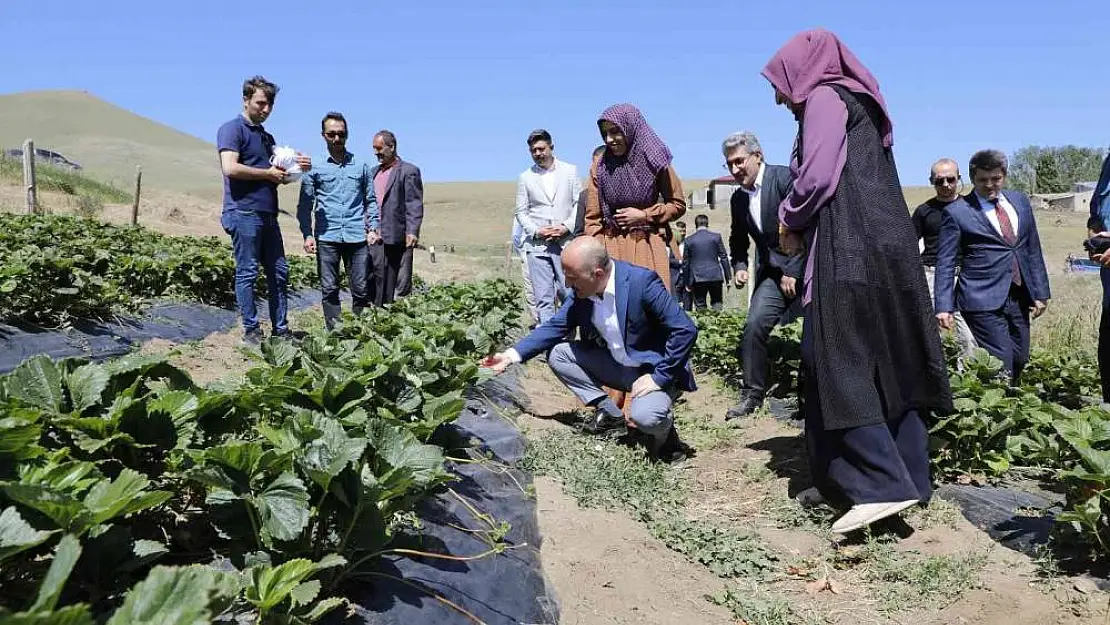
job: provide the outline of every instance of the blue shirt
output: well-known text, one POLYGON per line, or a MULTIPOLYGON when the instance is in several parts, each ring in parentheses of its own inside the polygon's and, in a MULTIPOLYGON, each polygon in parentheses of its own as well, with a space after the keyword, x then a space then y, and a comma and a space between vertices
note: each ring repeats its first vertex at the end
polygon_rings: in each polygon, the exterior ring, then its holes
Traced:
POLYGON ((380 217, 374 189, 370 176, 370 168, 348 152, 343 162, 338 162, 329 155, 320 161, 315 161, 311 171, 302 175, 297 215, 302 235, 306 238, 313 236, 319 241, 346 243, 365 242, 367 231, 379 229, 380 217), (313 215, 315 215, 315 229, 313 229, 313 215))
POLYGON ((1110 154, 1108 154, 1103 164, 1099 180, 1097 184, 1090 203, 1092 221, 1088 221, 1088 226, 1097 231, 1107 230, 1110 226, 1110 154))
MULTIPOLYGON (((262 125, 251 124, 242 114, 218 128, 217 143, 218 152, 231 151, 239 153, 238 162, 246 166, 262 169, 267 169, 271 167, 270 161, 275 143, 273 136, 266 132, 262 125)), ((224 211, 235 209, 263 213, 276 213, 278 209, 277 184, 269 181, 233 179, 224 174, 224 211)))

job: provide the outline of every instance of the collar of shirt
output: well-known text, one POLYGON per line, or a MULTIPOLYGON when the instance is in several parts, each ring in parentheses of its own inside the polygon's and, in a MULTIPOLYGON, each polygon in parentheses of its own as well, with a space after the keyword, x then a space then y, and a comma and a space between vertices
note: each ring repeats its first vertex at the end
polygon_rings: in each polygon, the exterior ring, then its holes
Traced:
POLYGON ((602 302, 605 296, 610 296, 615 297, 615 264, 610 260, 608 272, 609 271, 608 281, 602 294, 593 296, 594 302, 602 302))
POLYGON ((765 171, 766 165, 761 163, 757 176, 752 189, 741 187, 750 197, 754 197, 760 192, 765 171))
POLYGON ((324 160, 324 162, 330 163, 342 166, 343 165, 353 164, 354 160, 354 156, 351 152, 346 152, 344 158, 343 162, 336 161, 331 155, 330 152, 326 152, 327 156, 324 160))
MULTIPOLYGON (((982 210, 986 211, 993 210, 995 206, 994 202, 975 191, 975 194, 980 204, 982 210)), ((998 201, 1000 205, 1005 206, 1009 204, 1004 195, 1000 192, 998 196, 998 201)))
POLYGON ((559 163, 558 159, 554 159, 551 167, 546 169, 541 167, 537 164, 533 164, 532 171, 537 174, 541 175, 554 172, 557 168, 559 163))
POLYGON ((240 113, 239 118, 243 124, 247 126, 252 128, 256 128, 260 130, 264 130, 263 123, 255 123, 250 120, 245 113, 240 113))

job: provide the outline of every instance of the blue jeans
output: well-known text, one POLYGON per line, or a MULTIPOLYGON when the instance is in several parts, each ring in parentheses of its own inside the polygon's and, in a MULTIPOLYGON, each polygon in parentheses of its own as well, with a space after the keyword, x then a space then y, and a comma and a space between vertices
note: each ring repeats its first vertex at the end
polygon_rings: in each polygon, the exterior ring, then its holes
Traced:
POLYGON ((539 324, 542 324, 555 315, 560 300, 565 300, 567 296, 564 275, 561 263, 561 245, 555 244, 550 244, 543 248, 531 248, 527 250, 528 267, 539 324))
POLYGON ((370 303, 368 297, 368 282, 369 256, 368 245, 365 241, 348 243, 339 242, 317 241, 318 272, 321 280, 322 307, 327 329, 331 330, 341 315, 340 294, 340 262, 344 267, 348 278, 352 301, 352 312, 358 316, 370 303))
POLYGON ((231 236, 235 263, 235 294, 245 333, 259 331, 254 289, 258 275, 260 262, 265 273, 267 288, 269 292, 268 307, 273 333, 280 334, 288 332, 287 316, 288 302, 287 297, 288 275, 289 271, 284 252, 282 238, 276 214, 237 210, 225 210, 221 217, 221 224, 226 232, 231 236))

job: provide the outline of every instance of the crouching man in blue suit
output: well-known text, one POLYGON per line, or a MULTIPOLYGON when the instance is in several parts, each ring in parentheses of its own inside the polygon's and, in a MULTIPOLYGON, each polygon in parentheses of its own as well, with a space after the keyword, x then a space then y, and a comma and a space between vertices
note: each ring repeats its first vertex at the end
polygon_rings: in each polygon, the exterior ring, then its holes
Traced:
POLYGON ((1029 359, 1030 317, 1037 318, 1043 313, 1050 298, 1049 282, 1035 218, 1028 197, 1017 191, 1003 190, 1007 174, 1007 156, 996 150, 984 150, 972 155, 969 168, 974 191, 949 205, 942 222, 938 245, 935 290, 935 309, 940 325, 946 329, 953 328, 953 312, 961 311, 977 343, 1002 362, 1013 383, 1018 383, 1022 369, 1029 359), (962 256, 962 265, 958 283, 955 279, 956 262, 962 256))
POLYGON ((597 431, 620 425, 625 416, 604 391, 601 385, 631 393, 629 424, 642 434, 651 457, 668 462, 682 459, 690 449, 679 442, 671 408, 679 392, 696 390, 689 358, 698 332, 694 323, 682 309, 654 271, 611 259, 600 241, 591 237, 578 237, 563 250, 562 261, 567 286, 573 289, 575 297, 567 301, 552 318, 538 327, 513 348, 484 359, 480 364, 500 373, 513 363, 523 362, 550 350, 548 364, 556 375, 581 401, 595 410, 592 429, 597 431), (584 340, 565 340, 577 328, 584 340))

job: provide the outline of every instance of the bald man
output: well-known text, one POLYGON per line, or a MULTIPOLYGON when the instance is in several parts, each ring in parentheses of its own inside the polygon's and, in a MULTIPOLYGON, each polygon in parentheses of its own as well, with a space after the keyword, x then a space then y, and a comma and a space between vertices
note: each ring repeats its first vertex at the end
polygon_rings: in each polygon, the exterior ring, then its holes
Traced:
POLYGON ((690 450, 678 440, 671 407, 679 393, 696 389, 689 357, 697 336, 697 328, 654 271, 611 259, 600 241, 585 236, 574 239, 563 251, 562 262, 567 285, 575 295, 551 318, 510 349, 486 358, 480 364, 499 373, 512 365, 548 352, 548 363, 558 379, 585 404, 595 409, 590 429, 603 431, 620 425, 625 417, 601 386, 628 392, 631 396, 629 424, 644 437, 650 457, 670 463, 685 457, 690 450), (582 336, 596 338, 567 342, 566 337, 579 327, 582 336))
MULTIPOLYGON (((939 237, 944 215, 950 205, 958 199, 961 179, 958 162, 949 158, 941 158, 933 164, 930 170, 929 182, 934 188, 935 196, 917 207, 911 216, 919 239, 922 264, 924 265, 930 296, 935 297, 935 273, 939 237)), ((976 341, 967 323, 959 312, 954 312, 954 331, 963 356, 968 358, 976 346, 976 341)))

